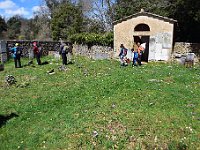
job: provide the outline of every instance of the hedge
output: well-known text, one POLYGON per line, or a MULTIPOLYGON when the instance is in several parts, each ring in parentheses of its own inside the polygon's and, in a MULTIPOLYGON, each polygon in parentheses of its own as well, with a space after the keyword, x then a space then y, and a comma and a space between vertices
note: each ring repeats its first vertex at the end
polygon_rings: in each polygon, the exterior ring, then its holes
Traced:
POLYGON ((69 40, 74 43, 81 44, 85 44, 89 46, 96 45, 108 46, 113 47, 113 34, 112 32, 108 32, 104 34, 90 33, 82 33, 74 34, 70 36, 69 35, 69 40))

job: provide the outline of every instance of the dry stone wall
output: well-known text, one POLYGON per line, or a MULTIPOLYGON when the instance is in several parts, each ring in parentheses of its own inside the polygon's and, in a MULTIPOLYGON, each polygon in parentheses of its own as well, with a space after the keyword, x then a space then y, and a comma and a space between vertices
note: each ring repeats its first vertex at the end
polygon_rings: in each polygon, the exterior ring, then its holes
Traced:
POLYGON ((174 46, 174 50, 172 56, 172 58, 183 64, 185 63, 185 60, 188 54, 193 53, 194 53, 195 57, 194 58, 194 62, 197 63, 200 61, 200 43, 190 43, 180 42, 176 42, 174 46))
MULTIPOLYGON (((34 41, 7 41, 7 51, 15 45, 15 43, 19 43, 19 44, 22 49, 23 58, 24 57, 28 57, 30 52, 33 47, 33 42, 36 42, 34 41)), ((51 51, 58 51, 60 46, 60 42, 44 41, 36 41, 38 44, 41 50, 42 55, 48 55, 48 52, 51 51)))
POLYGON ((195 53, 196 56, 200 57, 200 43, 188 43, 180 42, 176 42, 174 46, 174 53, 181 54, 191 53, 195 53))
POLYGON ((5 41, 0 41, 0 63, 6 62, 7 60, 7 56, 6 43, 5 41))
POLYGON ((95 46, 89 47, 86 45, 74 45, 73 48, 75 54, 85 56, 92 59, 112 59, 114 57, 113 48, 104 46, 95 46))

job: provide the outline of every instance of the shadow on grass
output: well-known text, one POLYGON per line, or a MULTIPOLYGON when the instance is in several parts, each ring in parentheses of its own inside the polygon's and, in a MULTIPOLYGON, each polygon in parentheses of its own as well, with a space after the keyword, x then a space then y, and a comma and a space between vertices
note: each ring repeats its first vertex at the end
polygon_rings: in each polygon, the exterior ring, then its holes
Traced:
POLYGON ((18 116, 16 113, 12 113, 9 115, 0 115, 0 128, 4 125, 5 125, 7 121, 15 117, 19 117, 18 116))

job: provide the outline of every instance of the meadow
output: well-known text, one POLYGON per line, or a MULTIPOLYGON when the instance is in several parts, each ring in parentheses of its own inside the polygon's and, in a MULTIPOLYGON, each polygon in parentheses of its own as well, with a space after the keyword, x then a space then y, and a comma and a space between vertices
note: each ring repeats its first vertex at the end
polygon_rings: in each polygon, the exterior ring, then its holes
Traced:
MULTIPOLYGON (((96 149, 100 150, 107 149, 120 149, 151 150, 155 149, 172 150, 200 150, 200 65, 193 68, 187 68, 173 63, 151 62, 140 67, 120 67, 119 62, 115 60, 93 60, 83 57, 76 56, 74 64, 67 65, 66 71, 58 71, 62 61, 56 62, 50 57, 43 57, 42 61, 49 61, 49 64, 40 66, 26 66, 15 70, 13 61, 11 60, 5 64, 5 70, 0 73, 0 115, 8 115, 14 112, 19 117, 14 117, 1 124, 0 133, 0 149, 5 150, 28 149, 84 149, 82 150, 96 149), (17 81, 15 85, 9 86, 4 82, 7 75, 13 75, 17 81), (49 74, 48 71, 54 69, 55 74, 49 74)), ((28 59, 23 59, 22 64, 28 63, 28 59)))

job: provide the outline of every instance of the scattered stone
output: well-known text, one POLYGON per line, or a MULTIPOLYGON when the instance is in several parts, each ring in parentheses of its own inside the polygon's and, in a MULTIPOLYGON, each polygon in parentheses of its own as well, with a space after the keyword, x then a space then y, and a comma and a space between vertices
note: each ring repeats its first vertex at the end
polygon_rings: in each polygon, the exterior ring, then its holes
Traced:
POLYGON ((58 69, 60 71, 67 71, 67 67, 63 65, 61 66, 59 66, 58 69))
POLYGON ((182 56, 182 54, 175 53, 174 56, 176 58, 181 58, 182 56))
POLYGON ((94 138, 98 137, 98 132, 97 131, 93 131, 92 135, 94 138))
POLYGON ((188 104, 187 107, 195 108, 194 107, 196 106, 193 104, 188 104))
POLYGON ((47 72, 49 75, 55 74, 54 69, 51 70, 47 72))
POLYGON ((33 61, 32 60, 28 62, 28 64, 29 66, 33 64, 33 61))
POLYGON ((83 73, 86 77, 87 76, 89 75, 89 71, 87 69, 83 69, 83 73))
POLYGON ((114 104, 113 103, 111 107, 114 108, 117 106, 114 104))
POLYGON ((147 81, 152 82, 156 82, 157 83, 162 82, 162 80, 154 79, 150 79, 147 81))
POLYGON ((17 81, 16 81, 15 77, 11 75, 7 75, 5 79, 5 80, 7 84, 7 85, 11 85, 16 84, 17 81))
POLYGON ((150 105, 149 106, 155 105, 156 104, 152 102, 148 104, 150 105))

